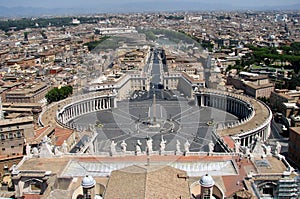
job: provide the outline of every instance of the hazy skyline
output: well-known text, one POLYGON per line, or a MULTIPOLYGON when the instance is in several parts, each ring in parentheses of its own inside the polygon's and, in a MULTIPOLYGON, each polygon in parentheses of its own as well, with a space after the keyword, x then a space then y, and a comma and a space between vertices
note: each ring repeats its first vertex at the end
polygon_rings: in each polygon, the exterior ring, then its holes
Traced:
POLYGON ((32 7, 55 8, 78 8, 82 7, 87 8, 92 8, 96 6, 110 5, 112 6, 123 5, 128 3, 133 4, 135 3, 140 4, 144 2, 147 3, 156 2, 154 3, 160 2, 164 4, 168 4, 168 2, 171 6, 174 2, 184 3, 188 5, 189 4, 201 3, 206 4, 215 4, 216 8, 220 8, 219 4, 223 5, 225 4, 231 6, 235 8, 260 7, 267 6, 279 6, 281 5, 286 6, 300 3, 298 0, 288 0, 284 1, 280 0, 254 0, 250 1, 232 0, 184 0, 163 0, 159 1, 147 0, 92 0, 44 0, 8 0, 10 1, 4 0, 0 0, 0 6, 11 7, 32 7))
POLYGON ((254 0, 250 1, 230 0, 155 0, 99 0, 43 0, 0 0, 0 17, 33 16, 58 15, 71 15, 82 14, 105 13, 117 13, 140 12, 156 12, 165 11, 169 12, 176 11, 201 11, 222 10, 226 11, 235 10, 300 10, 300 3, 296 0, 289 0, 285 1, 277 0, 254 0))

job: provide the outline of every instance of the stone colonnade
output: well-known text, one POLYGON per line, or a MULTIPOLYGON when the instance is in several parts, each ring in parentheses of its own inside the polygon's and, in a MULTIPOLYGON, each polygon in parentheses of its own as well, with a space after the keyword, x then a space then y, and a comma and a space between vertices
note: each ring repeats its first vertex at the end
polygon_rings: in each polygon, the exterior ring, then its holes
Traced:
POLYGON ((110 109, 116 107, 116 100, 115 96, 111 95, 105 95, 101 96, 98 96, 94 98, 82 99, 69 104, 60 109, 57 113, 57 121, 63 125, 67 125, 69 121, 79 116, 93 112, 110 109))
MULTIPOLYGON (((221 127, 218 127, 219 130, 224 130, 229 128, 233 129, 236 127, 238 127, 243 124, 248 123, 252 124, 251 121, 254 117, 260 117, 255 114, 255 110, 252 104, 248 102, 242 97, 237 95, 233 95, 229 93, 209 90, 208 92, 204 91, 195 93, 195 104, 201 107, 208 106, 206 107, 211 107, 222 110, 237 116, 240 120, 233 122, 229 123, 225 121, 221 127)), ((241 131, 237 129, 237 133, 231 137, 236 141, 239 141, 241 146, 249 146, 253 143, 258 136, 263 142, 267 140, 269 136, 271 131, 270 124, 271 124, 272 114, 269 108, 265 105, 266 109, 269 113, 267 118, 262 118, 265 120, 261 125, 257 126, 254 122, 250 129, 245 129, 241 131)), ((261 102, 256 101, 257 104, 261 102)))

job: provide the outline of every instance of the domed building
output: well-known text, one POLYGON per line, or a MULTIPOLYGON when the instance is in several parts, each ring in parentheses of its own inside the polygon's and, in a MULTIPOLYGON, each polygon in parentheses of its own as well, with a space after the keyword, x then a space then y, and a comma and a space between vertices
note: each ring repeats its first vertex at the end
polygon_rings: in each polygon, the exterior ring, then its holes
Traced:
POLYGON ((200 194, 200 198, 203 199, 209 199, 214 198, 213 195, 213 187, 215 184, 214 180, 213 179, 210 175, 206 174, 207 175, 202 176, 199 181, 201 187, 200 194))

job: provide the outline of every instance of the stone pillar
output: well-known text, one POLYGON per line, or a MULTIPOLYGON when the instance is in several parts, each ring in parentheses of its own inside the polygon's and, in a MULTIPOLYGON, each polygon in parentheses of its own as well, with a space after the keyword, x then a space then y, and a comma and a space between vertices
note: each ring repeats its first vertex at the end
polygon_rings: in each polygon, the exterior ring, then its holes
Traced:
POLYGON ((68 120, 68 117, 67 110, 64 111, 65 120, 68 120))
POLYGON ((79 112, 79 105, 77 103, 76 108, 76 115, 79 116, 80 115, 79 112))
POLYGON ((95 102, 95 110, 98 111, 98 99, 96 99, 95 102))
POLYGON ((95 111, 94 110, 94 99, 92 100, 90 106, 91 104, 90 109, 91 107, 91 112, 95 111))
POLYGON ((246 137, 245 138, 245 146, 249 146, 249 136, 248 136, 246 137))
POLYGON ((103 99, 101 98, 99 101, 99 109, 102 110, 103 99))
POLYGON ((70 109, 69 107, 68 109, 68 120, 69 120, 71 116, 70 109))
POLYGON ((74 110, 72 106, 71 106, 70 110, 71 108, 71 116, 72 118, 75 117, 74 110))
POLYGON ((67 120, 67 115, 65 111, 64 112, 64 124, 67 120))
POLYGON ((270 135, 271 131, 271 127, 269 126, 272 124, 269 123, 264 131, 265 135, 264 137, 266 141, 270 135))
POLYGON ((83 113, 84 115, 87 111, 87 107, 86 104, 87 106, 86 102, 83 102, 83 113))
POLYGON ((199 96, 195 95, 195 106, 199 106, 198 97, 199 96))
POLYGON ((63 114, 60 114, 60 120, 63 124, 64 122, 64 118, 63 114))
POLYGON ((113 97, 113 107, 116 108, 117 108, 117 102, 116 97, 113 97))

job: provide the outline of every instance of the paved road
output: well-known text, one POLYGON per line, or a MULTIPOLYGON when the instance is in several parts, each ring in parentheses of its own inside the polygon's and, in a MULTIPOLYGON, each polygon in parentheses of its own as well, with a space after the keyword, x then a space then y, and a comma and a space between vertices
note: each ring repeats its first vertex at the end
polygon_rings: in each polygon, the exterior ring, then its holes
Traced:
POLYGON ((158 88, 158 84, 161 83, 161 68, 160 63, 161 61, 158 56, 158 51, 155 51, 154 54, 153 59, 153 63, 151 76, 152 76, 150 84, 154 86, 154 88, 158 88))

